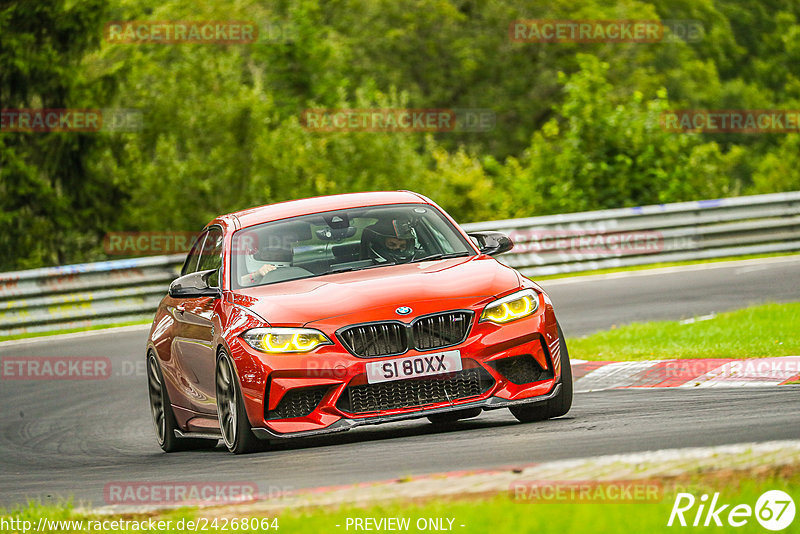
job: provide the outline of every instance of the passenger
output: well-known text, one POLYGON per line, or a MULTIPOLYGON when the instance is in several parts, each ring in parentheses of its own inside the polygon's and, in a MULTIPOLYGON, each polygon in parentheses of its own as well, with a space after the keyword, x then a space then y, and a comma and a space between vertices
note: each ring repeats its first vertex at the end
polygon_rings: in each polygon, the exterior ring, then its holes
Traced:
POLYGON ((250 286, 260 284, 265 276, 269 273, 280 267, 290 267, 293 260, 293 249, 289 247, 268 246, 257 249, 249 258, 248 264, 256 263, 261 265, 259 268, 242 276, 239 281, 242 286, 250 286))

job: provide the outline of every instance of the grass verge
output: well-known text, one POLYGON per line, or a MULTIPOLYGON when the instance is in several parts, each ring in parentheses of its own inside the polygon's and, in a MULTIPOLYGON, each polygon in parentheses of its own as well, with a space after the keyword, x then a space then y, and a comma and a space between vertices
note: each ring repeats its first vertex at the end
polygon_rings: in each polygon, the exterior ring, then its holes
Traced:
POLYGON ((657 359, 708 358, 743 358, 800 355, 800 338, 797 334, 800 323, 800 303, 760 305, 687 321, 663 321, 631 324, 579 338, 567 339, 571 359, 624 361, 657 359))
MULTIPOLYGON (((727 509, 719 515, 722 527, 705 527, 715 531, 766 532, 754 515, 759 497, 769 490, 782 490, 798 502, 800 495, 800 466, 789 466, 738 471, 731 470, 644 481, 662 488, 652 498, 631 502, 614 501, 610 492, 602 494, 600 500, 573 501, 568 498, 546 497, 543 491, 538 500, 532 500, 529 492, 512 492, 461 499, 433 498, 413 503, 396 502, 362 507, 312 508, 282 511, 270 516, 232 516, 229 507, 224 515, 215 515, 213 508, 202 510, 186 508, 149 516, 101 516, 79 513, 67 506, 42 506, 34 504, 2 514, 4 520, 29 521, 33 527, 42 521, 76 521, 81 523, 54 525, 50 523, 37 532, 140 532, 148 530, 129 528, 92 528, 93 521, 133 520, 170 521, 169 527, 158 532, 174 533, 187 531, 187 520, 200 524, 199 531, 275 532, 292 534, 354 532, 354 520, 399 518, 407 521, 407 532, 433 531, 431 521, 449 531, 467 533, 580 533, 591 532, 595 534, 640 532, 655 533, 682 530, 676 519, 673 527, 667 525, 679 492, 689 492, 696 498, 695 505, 683 513, 689 529, 697 515, 701 496, 718 494, 717 507, 728 503, 727 509), (728 514, 735 505, 748 505, 752 515, 738 518, 747 522, 737 529, 727 525, 728 514), (248 527, 253 520, 270 528, 232 528, 234 518, 239 526, 246 517, 248 527)), ((784 532, 791 532, 800 519, 796 518, 784 532)), ((6 522, 2 531, 15 532, 12 528, 6 522)), ((708 508, 700 516, 701 530, 708 508)))

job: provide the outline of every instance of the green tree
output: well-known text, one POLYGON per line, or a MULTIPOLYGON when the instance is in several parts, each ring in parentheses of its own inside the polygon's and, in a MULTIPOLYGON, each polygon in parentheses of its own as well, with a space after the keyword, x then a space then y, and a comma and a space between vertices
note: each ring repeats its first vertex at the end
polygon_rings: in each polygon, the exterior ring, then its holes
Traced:
MULTIPOLYGON (((104 226, 116 216, 124 196, 114 177, 92 175, 88 170, 94 153, 104 142, 101 133, 57 133, 0 131, 0 251, 0 270, 79 261, 91 256, 104 226)), ((84 2, 10 2, 0 7, 0 100, 4 109, 39 108, 94 108, 114 90, 113 79, 102 75, 90 82, 82 67, 82 57, 99 44, 99 27, 104 18, 106 4, 105 0, 88 0, 84 2)))
POLYGON ((716 143, 705 143, 700 135, 667 133, 660 125, 661 113, 670 108, 665 90, 661 90, 655 98, 646 100, 640 92, 627 99, 613 96, 614 87, 607 79, 609 65, 590 55, 581 55, 578 59, 582 69, 573 75, 560 75, 565 88, 565 101, 554 107, 555 116, 533 135, 530 147, 521 159, 509 158, 502 170, 505 186, 514 193, 514 215, 566 212, 678 201, 737 194, 737 185, 728 181, 729 168, 742 156, 739 150, 723 154, 716 143))

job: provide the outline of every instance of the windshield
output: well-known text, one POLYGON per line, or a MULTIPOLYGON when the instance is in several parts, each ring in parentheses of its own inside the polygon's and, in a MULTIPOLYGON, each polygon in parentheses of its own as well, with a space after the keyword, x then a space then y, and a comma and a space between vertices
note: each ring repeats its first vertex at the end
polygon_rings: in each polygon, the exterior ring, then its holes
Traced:
POLYGON ((231 256, 232 288, 237 289, 341 272, 476 254, 462 235, 436 208, 425 204, 404 204, 333 211, 292 218, 246 228, 234 233, 231 256))

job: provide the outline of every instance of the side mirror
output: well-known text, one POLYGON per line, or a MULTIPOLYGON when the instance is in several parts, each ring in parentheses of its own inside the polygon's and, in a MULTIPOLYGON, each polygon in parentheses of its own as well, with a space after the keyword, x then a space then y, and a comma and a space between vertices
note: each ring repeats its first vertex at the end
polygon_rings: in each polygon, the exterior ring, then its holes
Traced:
POLYGON ((481 253, 492 255, 497 255, 511 250, 514 246, 512 240, 506 235, 502 233, 493 231, 483 231, 481 232, 473 232, 468 234, 477 244, 481 253))
POLYGON ((169 290, 169 295, 174 298, 222 297, 220 288, 211 286, 209 278, 218 272, 216 269, 193 272, 175 279, 170 285, 169 290))

